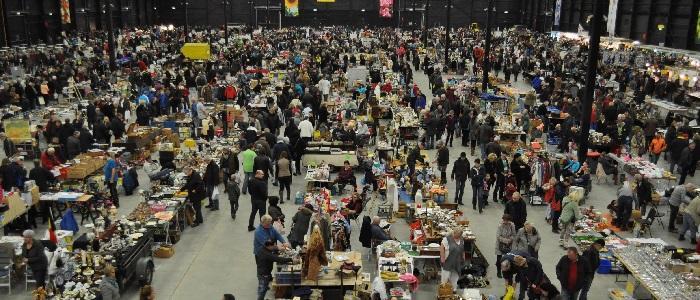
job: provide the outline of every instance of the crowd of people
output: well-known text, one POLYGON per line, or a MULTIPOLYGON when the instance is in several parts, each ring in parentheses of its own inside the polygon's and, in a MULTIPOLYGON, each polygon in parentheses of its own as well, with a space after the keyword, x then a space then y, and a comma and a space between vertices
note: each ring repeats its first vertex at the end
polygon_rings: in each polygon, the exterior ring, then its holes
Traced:
MULTIPOLYGON (((96 146, 124 139, 127 124, 151 125, 155 117, 183 112, 190 114, 193 136, 212 141, 219 126, 224 137, 233 132, 225 112, 217 112, 208 104, 228 100, 244 108, 252 102, 265 102, 265 107, 233 122, 242 132, 239 154, 229 150, 219 162, 209 159, 204 175, 191 166, 183 168, 188 180, 184 187, 196 212, 194 227, 205 221, 200 202, 209 197, 208 209, 218 211, 218 198, 212 196, 214 188, 223 183, 231 205, 231 217, 235 219, 240 195, 249 195, 252 205, 247 230, 255 232, 255 252, 261 300, 267 291, 273 262, 288 262, 274 254, 276 242, 298 247, 319 213, 305 205, 292 217, 293 228, 286 239, 281 233, 286 219, 277 205, 292 200, 290 184, 302 174, 302 157, 315 132, 328 130, 333 140, 360 143, 380 136, 378 118, 372 124, 354 119, 354 115, 376 104, 378 94, 396 91, 400 103, 415 110, 423 128, 418 145, 411 149, 406 163, 412 180, 416 182, 415 164, 423 159, 419 150, 437 148, 436 164, 443 184, 448 183, 448 167, 455 138, 461 151, 449 176, 456 184, 455 202, 462 204, 467 179, 472 189, 472 208, 480 213, 491 204, 502 203, 504 214, 499 226, 495 253, 499 277, 505 277, 508 284, 520 283, 520 299, 545 297, 557 290, 546 277, 538 260, 541 233, 531 224, 523 196, 538 193, 550 207, 548 218, 567 253, 557 264, 556 273, 564 299, 585 299, 598 264, 597 252, 605 243, 599 240, 581 254, 567 243, 574 223, 579 217, 579 197, 570 196, 577 187, 589 188, 596 165, 618 180, 617 170, 603 152, 599 161, 578 162, 583 78, 587 49, 585 42, 511 30, 495 39, 488 57, 483 48, 483 32, 460 28, 451 33, 451 45, 444 45, 444 33, 434 28, 426 32, 334 27, 315 32, 294 28, 235 36, 229 45, 212 44, 213 59, 194 64, 176 53, 186 36, 180 27, 170 31, 155 27, 148 31, 121 31, 118 37, 118 70, 112 71, 105 57, 104 36, 78 34, 67 39, 68 47, 3 52, 0 61, 4 73, 0 87, 0 106, 14 105, 26 112, 55 104, 70 86, 81 83, 87 104, 74 119, 60 120, 56 113, 49 113, 44 124, 36 125, 37 161, 28 173, 14 143, 1 132, 0 175, 3 190, 23 189, 23 180, 34 179, 42 192, 47 191, 53 168, 96 146), (530 141, 546 134, 560 137, 550 179, 539 189, 531 190, 532 171, 522 152, 510 153, 500 145, 495 117, 481 106, 477 85, 462 93, 446 82, 444 74, 480 75, 487 59, 496 77, 503 73, 506 84, 525 77, 535 90, 518 100, 517 126, 525 132, 523 141, 530 141), (323 102, 345 89, 349 67, 366 66, 370 76, 350 89, 352 96, 333 114, 323 102), (286 77, 272 95, 264 95, 260 85, 250 85, 251 81, 264 78, 262 70, 286 70, 286 77), (421 90, 413 75, 420 71, 428 77, 429 90, 421 90), (552 107, 564 113, 561 124, 552 124, 548 116, 552 107), (398 75, 399 87, 385 80, 384 70, 398 75), (15 77, 11 68, 20 66, 28 74, 15 77), (276 196, 268 190, 268 182, 280 186, 276 196), (445 47, 449 47, 449 62, 440 60, 445 47), (424 33, 431 37, 423 44, 424 33)), ((682 57, 629 48, 603 57, 599 65, 591 125, 597 131, 612 138, 605 152, 646 155, 656 164, 662 156, 669 164, 669 172, 679 173, 679 184, 670 194, 669 230, 673 230, 680 206, 685 206, 680 239, 695 239, 700 217, 700 200, 686 196, 696 188, 684 182, 693 175, 700 156, 699 137, 690 127, 699 120, 678 115, 647 115, 643 123, 638 116, 647 95, 683 104, 689 89, 698 89, 699 82, 637 70, 638 61, 660 65, 684 62, 682 57), (629 90, 633 96, 631 102, 624 98, 629 90), (666 126, 665 134, 657 129, 666 126)), ((624 181, 613 208, 618 226, 626 231, 633 207, 645 210, 653 191, 648 179, 640 176, 624 181)), ((331 184, 354 187, 348 217, 356 217, 363 211, 354 170, 347 161, 331 184)), ((119 205, 117 179, 127 163, 117 155, 109 158, 103 172, 114 205, 119 205)), ((222 31, 191 30, 186 40, 207 42, 221 37, 222 31)), ((25 255, 35 271, 44 269, 34 252, 32 234, 26 232, 25 255)), ((390 239, 373 219, 371 237, 380 240, 390 239)), ((446 270, 464 262, 450 259, 446 270)), ((366 175, 364 183, 377 185, 366 175)), ((46 208, 39 213, 47 220, 46 208)))

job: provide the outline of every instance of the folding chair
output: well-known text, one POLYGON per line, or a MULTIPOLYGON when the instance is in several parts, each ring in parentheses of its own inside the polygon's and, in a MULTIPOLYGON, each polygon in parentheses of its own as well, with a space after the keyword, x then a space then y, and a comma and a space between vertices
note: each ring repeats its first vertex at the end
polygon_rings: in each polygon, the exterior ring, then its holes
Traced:
POLYGON ((24 269, 25 275, 25 291, 28 291, 29 289, 29 284, 32 283, 36 284, 36 281, 31 270, 28 265, 25 265, 25 271, 24 269))
POLYGON ((8 287, 8 295, 11 294, 12 288, 12 279, 14 267, 13 258, 12 254, 1 250, 5 250, 0 248, 0 287, 8 287))

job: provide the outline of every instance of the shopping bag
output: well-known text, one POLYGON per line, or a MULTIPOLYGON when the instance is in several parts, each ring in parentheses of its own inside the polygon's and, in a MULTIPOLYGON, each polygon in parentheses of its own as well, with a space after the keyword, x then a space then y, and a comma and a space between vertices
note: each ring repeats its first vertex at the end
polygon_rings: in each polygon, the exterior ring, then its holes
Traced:
POLYGON ((214 200, 218 200, 219 198, 220 193, 219 188, 218 186, 215 186, 212 192, 212 194, 211 199, 214 200))
POLYGON ((43 96, 39 96, 38 99, 39 104, 43 106, 44 104, 45 106, 45 100, 43 96))
POLYGON ((502 299, 505 300, 514 300, 515 290, 513 286, 509 285, 506 288, 506 293, 503 297, 502 299))

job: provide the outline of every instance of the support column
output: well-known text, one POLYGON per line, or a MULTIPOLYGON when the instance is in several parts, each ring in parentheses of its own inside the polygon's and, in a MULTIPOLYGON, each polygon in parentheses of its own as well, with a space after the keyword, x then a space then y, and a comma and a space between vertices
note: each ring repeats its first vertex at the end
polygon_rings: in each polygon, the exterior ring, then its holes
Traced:
POLYGON ((492 10, 493 0, 488 0, 487 7, 487 11, 485 39, 485 51, 483 65, 483 71, 482 92, 486 92, 488 88, 489 79, 488 72, 489 74, 490 62, 491 40, 491 16, 492 10))
POLYGON ((593 18, 591 22, 590 36, 588 54, 588 59, 585 90, 582 102, 582 107, 580 137, 579 143, 578 158, 581 163, 585 162, 587 155, 589 143, 590 117, 591 116, 597 71, 597 67, 600 44, 600 38, 603 21, 603 14, 602 10, 603 6, 602 0, 593 0, 593 18))
POLYGON ((113 13, 112 0, 105 0, 106 6, 107 19, 108 19, 107 23, 108 39, 108 47, 109 67, 112 71, 116 70, 116 66, 115 55, 116 47, 114 39, 113 18, 113 13))
POLYGON ((451 12, 452 0, 448 0, 447 2, 446 19, 446 29, 445 46, 444 55, 445 67, 448 67, 448 71, 449 69, 449 54, 450 42, 451 20, 451 12))

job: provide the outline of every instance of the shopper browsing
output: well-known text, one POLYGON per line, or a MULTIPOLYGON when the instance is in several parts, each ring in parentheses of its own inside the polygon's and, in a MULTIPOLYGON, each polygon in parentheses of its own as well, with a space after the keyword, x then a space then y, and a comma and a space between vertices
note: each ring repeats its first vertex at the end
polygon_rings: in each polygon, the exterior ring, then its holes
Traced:
POLYGON ((579 294, 586 281, 587 276, 591 272, 589 263, 584 258, 580 257, 576 247, 569 247, 567 250, 567 254, 561 258, 556 267, 556 271, 557 277, 561 285, 561 294, 564 300, 574 300, 578 299, 579 294))

